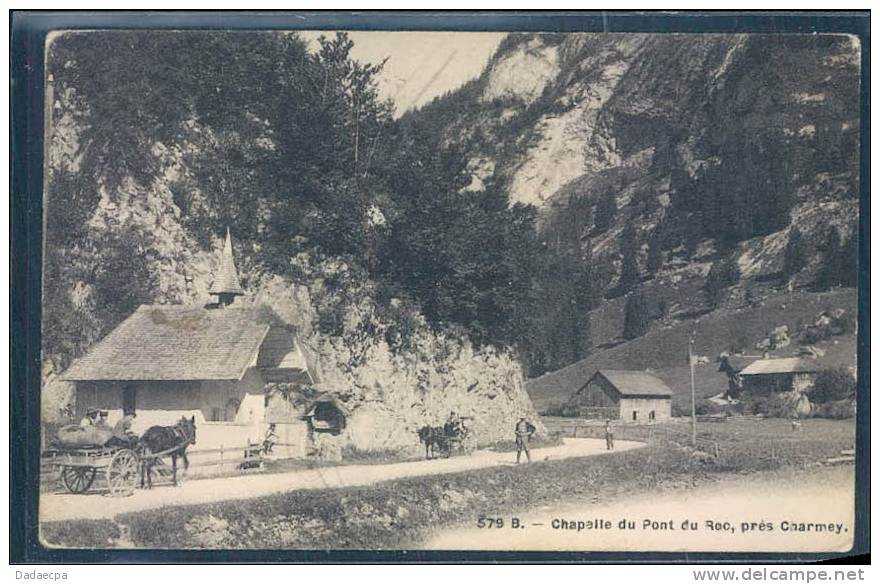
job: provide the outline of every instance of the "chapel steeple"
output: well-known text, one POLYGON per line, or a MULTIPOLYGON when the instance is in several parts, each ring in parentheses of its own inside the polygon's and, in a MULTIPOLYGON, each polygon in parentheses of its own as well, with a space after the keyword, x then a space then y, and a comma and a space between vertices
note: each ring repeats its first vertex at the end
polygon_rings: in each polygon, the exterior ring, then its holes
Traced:
POLYGON ((227 230, 224 247, 221 254, 219 267, 214 276, 213 282, 210 288, 209 293, 217 296, 219 306, 227 306, 233 303, 236 296, 244 295, 239 279, 233 257, 231 236, 228 226, 227 230))

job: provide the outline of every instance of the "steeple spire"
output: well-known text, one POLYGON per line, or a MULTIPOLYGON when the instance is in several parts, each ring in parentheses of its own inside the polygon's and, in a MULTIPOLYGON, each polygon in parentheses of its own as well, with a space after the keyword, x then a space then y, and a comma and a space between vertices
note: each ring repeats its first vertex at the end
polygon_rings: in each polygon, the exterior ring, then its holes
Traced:
POLYGON ((231 236, 228 226, 226 236, 224 247, 220 259, 220 264, 217 271, 214 276, 214 280, 210 288, 209 293, 218 296, 218 302, 222 307, 233 303, 234 297, 243 294, 233 257, 231 236))

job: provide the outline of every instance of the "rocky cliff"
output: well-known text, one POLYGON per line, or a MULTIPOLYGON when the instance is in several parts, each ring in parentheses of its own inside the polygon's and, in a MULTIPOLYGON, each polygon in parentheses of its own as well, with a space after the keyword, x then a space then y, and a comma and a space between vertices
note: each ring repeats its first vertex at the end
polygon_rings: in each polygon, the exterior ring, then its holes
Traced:
POLYGON ((254 284, 257 291, 244 301, 268 304, 288 323, 294 326, 298 338, 314 357, 320 389, 334 392, 351 412, 344 440, 359 449, 375 450, 410 448, 418 444, 416 430, 425 425, 442 426, 451 411, 463 417, 479 445, 512 439, 512 426, 520 416, 530 417, 544 432, 524 387, 523 369, 514 353, 487 345, 477 350, 465 336, 433 333, 422 317, 395 302, 392 307, 408 314, 404 327, 400 318, 383 314, 367 289, 368 283, 357 284, 345 265, 337 261, 310 266, 307 258, 301 257, 302 277, 296 284, 275 275, 254 284), (326 328, 331 314, 339 319, 331 334, 326 328), (332 279, 338 287, 327 287, 332 279))
POLYGON ((850 36, 785 35, 514 34, 505 40, 479 80, 413 115, 434 116, 454 104, 456 115, 444 115, 443 140, 468 144, 475 187, 491 179, 508 189, 511 201, 539 207, 543 234, 578 249, 591 246, 605 292, 617 284, 622 227, 631 223, 637 226, 640 268, 645 274, 649 242, 655 236, 662 251, 661 272, 669 282, 696 273, 703 278, 715 254, 732 249, 745 277, 767 276, 779 270, 791 227, 797 227, 809 239, 811 263, 820 260, 817 246, 834 226, 845 239, 858 223, 859 44, 850 36), (608 226, 597 227, 596 208, 606 196, 614 199, 614 215, 608 226))

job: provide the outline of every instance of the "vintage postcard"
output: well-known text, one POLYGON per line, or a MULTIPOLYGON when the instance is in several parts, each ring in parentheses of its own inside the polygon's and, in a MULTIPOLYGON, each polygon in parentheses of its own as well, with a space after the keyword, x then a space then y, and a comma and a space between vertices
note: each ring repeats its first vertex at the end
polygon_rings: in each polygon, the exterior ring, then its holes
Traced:
POLYGON ((51 32, 45 44, 45 185, 39 534, 47 548, 312 550, 317 549, 665 552, 848 552, 854 542, 859 249, 861 45, 857 36, 842 34, 695 34, 333 31, 75 30, 51 32))

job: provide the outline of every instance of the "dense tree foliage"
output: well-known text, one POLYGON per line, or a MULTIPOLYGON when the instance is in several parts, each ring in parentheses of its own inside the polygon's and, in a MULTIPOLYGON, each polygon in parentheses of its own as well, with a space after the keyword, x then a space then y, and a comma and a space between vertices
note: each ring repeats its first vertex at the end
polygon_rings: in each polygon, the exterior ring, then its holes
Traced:
POLYGON ((600 233, 605 231, 613 224, 617 210, 616 197, 614 193, 609 193, 600 198, 596 206, 594 217, 594 226, 595 232, 600 233))
POLYGON ((801 231, 796 227, 792 227, 785 250, 783 259, 784 263, 782 272, 784 278, 790 278, 802 270, 807 265, 808 259, 808 251, 801 231))
POLYGON ((662 246, 661 227, 656 227, 648 243, 647 264, 647 270, 652 275, 654 275, 663 267, 664 253, 662 246))
POLYGON ((621 242, 621 272, 619 286, 619 293, 625 293, 637 286, 640 280, 638 264, 637 258, 639 246, 636 232, 632 222, 628 222, 623 231, 621 242))
POLYGON ((709 303, 712 307, 716 307, 721 303, 724 298, 724 293, 727 288, 737 283, 741 276, 740 270, 735 258, 729 255, 715 261, 711 267, 705 283, 704 289, 709 303))
POLYGON ((816 377, 814 384, 809 393, 810 400, 815 403, 823 403, 840 400, 854 398, 856 391, 856 380, 851 372, 844 368, 828 369, 819 372, 816 377))
MULTIPOLYGON (((54 40, 48 56, 56 102, 54 144, 72 143, 69 156, 52 163, 48 212, 46 354, 74 357, 142 303, 177 300, 180 295, 159 285, 159 266, 171 262, 174 270, 186 270, 186 262, 169 256, 167 234, 151 233, 142 225, 172 215, 183 236, 203 250, 229 226, 247 265, 259 271, 297 278, 292 258, 299 253, 344 260, 352 272, 374 282, 377 299, 402 320, 401 306, 420 312, 437 328, 453 328, 477 342, 517 346, 526 354, 547 351, 546 369, 583 353, 590 342, 584 307, 589 303, 582 258, 566 258, 537 240, 534 209, 509 203, 506 193, 488 181, 484 192, 464 190, 470 180, 462 148, 444 145, 436 129, 411 118, 393 120, 391 103, 380 100, 375 83, 383 64, 362 64, 351 58, 352 41, 343 33, 320 39, 312 50, 294 34, 110 32, 91 34, 68 33, 54 40), (542 306, 556 310, 577 340, 562 358, 556 352, 567 344, 556 331, 540 327, 542 306), (567 290, 542 289, 539 280, 548 270, 575 274, 567 290), (136 217, 124 225, 108 224, 116 214, 99 211, 106 205, 131 208, 136 217), (172 203, 161 198, 165 188, 172 203)), ((321 321, 331 333, 335 326, 331 317, 321 321)))
POLYGON ((816 277, 815 286, 817 290, 826 290, 838 286, 856 286, 858 282, 858 241, 856 233, 851 233, 843 242, 837 229, 832 226, 824 243, 819 247, 822 254, 822 263, 816 277))
POLYGON ((653 308, 649 300, 645 294, 640 291, 637 291, 627 296, 624 309, 624 315, 623 334, 624 338, 630 340, 641 336, 647 333, 650 323, 653 318, 653 308))
MULTIPOLYGON (((376 84, 384 64, 356 62, 351 39, 343 33, 308 44, 295 33, 109 31, 61 34, 49 45, 47 65, 51 90, 45 271, 45 352, 62 368, 143 302, 182 302, 196 254, 209 250, 216 237, 231 228, 244 277, 275 273, 294 280, 301 276, 301 258, 337 260, 347 266, 347 277, 360 280, 390 321, 388 337, 404 344, 408 323, 425 317, 436 329, 518 349, 529 376, 564 367, 592 350, 590 314, 608 291, 627 295, 628 337, 646 330, 647 303, 638 295, 640 242, 633 225, 654 223, 643 268, 651 274, 676 265, 709 238, 726 258, 713 264, 705 289, 714 305, 740 277, 731 253, 740 242, 787 228, 796 193, 820 171, 833 177, 857 170, 858 127, 845 112, 858 98, 857 84, 833 83, 846 98, 821 110, 830 113, 795 137, 785 119, 793 85, 775 77, 799 70, 797 56, 822 39, 791 39, 793 50, 773 51, 775 67, 759 66, 772 39, 749 42, 749 53, 731 63, 721 91, 677 70, 670 76, 664 49, 645 54, 618 95, 603 104, 602 126, 623 156, 655 147, 648 175, 638 172, 639 165, 605 169, 575 184, 568 201, 538 218, 535 208, 510 204, 507 193, 515 168, 537 142, 539 120, 577 105, 564 96, 580 95, 582 58, 614 46, 614 39, 588 39, 563 60, 563 73, 533 102, 482 98, 489 72, 420 109, 394 120, 392 103, 380 99, 376 84), (620 106, 643 94, 644 79, 688 79, 670 88, 685 107, 651 125, 620 106), (497 165, 481 189, 472 189, 469 164, 484 159, 497 165)), ((856 237, 832 232, 815 285, 821 289, 856 283, 856 237)), ((797 273, 805 263, 794 229, 786 256, 786 275, 797 273)), ((531 39, 532 35, 509 35, 490 64, 531 39)), ((321 315, 321 330, 333 335, 340 327, 344 310, 321 315)), ((688 41, 688 50, 699 56, 701 41, 688 41)), ((564 43, 564 37, 545 36, 545 45, 564 43)))

